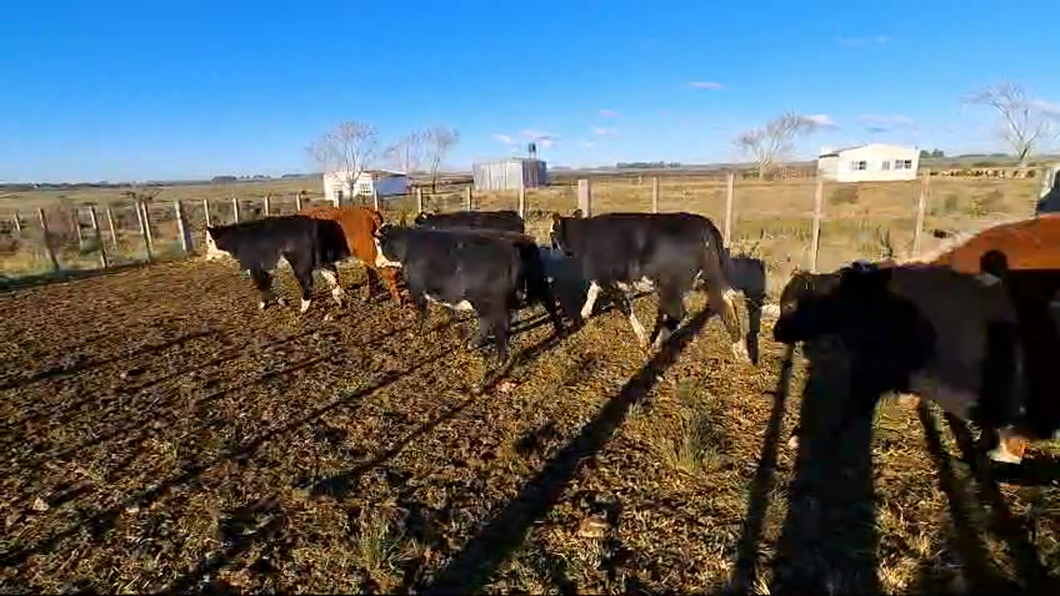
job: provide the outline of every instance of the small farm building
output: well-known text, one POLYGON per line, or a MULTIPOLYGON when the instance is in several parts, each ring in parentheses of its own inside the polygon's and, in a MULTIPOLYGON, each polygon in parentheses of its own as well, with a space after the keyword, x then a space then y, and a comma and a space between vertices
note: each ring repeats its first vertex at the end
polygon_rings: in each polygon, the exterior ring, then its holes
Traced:
POLYGON ((362 172, 352 181, 347 180, 346 172, 336 172, 328 173, 323 176, 324 195, 329 202, 342 204, 346 203, 354 196, 372 196, 374 189, 380 198, 407 194, 409 186, 409 177, 403 173, 384 170, 367 170, 362 172))
POLYGON ((822 149, 818 158, 817 174, 823 179, 840 182, 887 181, 910 180, 916 179, 919 165, 919 152, 918 148, 875 143, 838 149, 822 149))
POLYGON ((513 157, 502 160, 491 162, 473 164, 473 178, 475 190, 486 191, 517 190, 521 188, 533 188, 548 185, 546 161, 534 158, 527 158, 513 157))

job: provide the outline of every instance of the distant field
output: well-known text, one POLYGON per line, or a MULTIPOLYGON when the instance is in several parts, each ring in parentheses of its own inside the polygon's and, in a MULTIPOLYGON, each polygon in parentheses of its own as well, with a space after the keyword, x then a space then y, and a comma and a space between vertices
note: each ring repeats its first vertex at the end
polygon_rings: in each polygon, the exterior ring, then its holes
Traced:
MULTIPOLYGON (((45 208, 63 267, 73 269, 97 267, 98 260, 85 209, 79 215, 84 234, 79 247, 71 216, 73 207, 95 204, 102 220, 104 208, 112 208, 118 243, 108 247, 118 263, 143 258, 143 242, 131 203, 118 189, 85 189, 69 191, 40 191, 0 194, 0 219, 8 232, 0 242, 0 269, 6 277, 37 273, 51 268, 43 250, 36 208, 45 208), (24 222, 21 234, 13 233, 12 217, 17 208, 24 222)), ((900 257, 910 253, 921 181, 851 184, 826 183, 819 268, 828 270, 856 258, 878 258, 890 248, 900 257)), ((775 294, 795 266, 808 266, 815 184, 813 178, 768 182, 738 179, 735 190, 732 244, 737 252, 748 252, 765 260, 770 276, 770 292, 775 294)), ((199 246, 205 221, 201 199, 209 199, 213 224, 233 221, 231 197, 238 197, 242 219, 263 216, 263 197, 270 195, 273 214, 295 212, 294 194, 303 191, 306 205, 322 202, 318 181, 311 179, 288 179, 228 184, 187 185, 161 188, 150 207, 156 257, 165 259, 180 251, 172 201, 182 199, 199 246)), ((922 245, 926 251, 936 244, 930 230, 966 231, 1032 212, 1039 185, 1038 179, 932 177, 922 245)), ((711 217, 721 229, 724 224, 725 184, 718 176, 676 174, 660 176, 660 211, 691 211, 711 217)), ((651 175, 628 174, 592 177, 593 212, 648 211, 651 207, 651 175)), ((550 211, 569 213, 577 204, 576 175, 558 175, 549 187, 527 191, 526 215, 531 231, 544 240, 550 211)), ((448 181, 434 194, 424 190, 425 208, 444 211, 464 208, 467 181, 448 181)), ((474 193, 474 209, 517 209, 517 193, 474 193)), ((384 199, 385 216, 396 222, 416 210, 413 196, 384 199)), ((104 242, 111 240, 104 222, 104 242)))

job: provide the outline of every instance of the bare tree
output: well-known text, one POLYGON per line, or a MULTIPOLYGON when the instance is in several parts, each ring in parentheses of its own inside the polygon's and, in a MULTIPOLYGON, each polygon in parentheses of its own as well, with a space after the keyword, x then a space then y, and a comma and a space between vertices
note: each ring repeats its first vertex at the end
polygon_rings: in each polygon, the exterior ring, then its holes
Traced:
POLYGON ((991 107, 998 112, 997 135, 1006 142, 1019 160, 1021 168, 1026 168, 1030 160, 1041 144, 1060 135, 1060 128, 1056 125, 1060 115, 1060 110, 1044 102, 1031 98, 1020 83, 1004 82, 978 90, 964 99, 965 104, 991 107))
POLYGON ((323 170, 324 174, 336 174, 345 190, 353 194, 356 179, 375 160, 378 143, 378 133, 375 125, 354 121, 346 121, 339 124, 333 129, 325 133, 307 149, 314 160, 323 170))
POLYGON ((425 131, 424 135, 427 151, 431 178, 432 192, 436 192, 437 175, 442 161, 450 150, 459 142, 460 136, 458 130, 437 126, 425 131))
POLYGON ((794 149, 794 141, 798 136, 817 130, 821 125, 820 121, 811 117, 789 112, 769 122, 763 127, 753 129, 740 134, 733 142, 737 149, 755 161, 758 166, 759 177, 763 178, 770 170, 789 158, 794 149))
POLYGON ((426 134, 419 131, 414 131, 383 150, 383 156, 398 170, 406 174, 410 175, 421 170, 426 148, 426 134))

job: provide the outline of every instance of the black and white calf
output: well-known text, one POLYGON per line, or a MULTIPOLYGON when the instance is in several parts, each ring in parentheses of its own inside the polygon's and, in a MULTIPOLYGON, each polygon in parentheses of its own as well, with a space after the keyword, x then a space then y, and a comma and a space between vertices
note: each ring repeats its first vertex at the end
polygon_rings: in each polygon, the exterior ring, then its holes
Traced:
POLYGON ((774 340, 784 343, 815 340, 829 334, 839 339, 849 358, 850 395, 839 418, 837 431, 848 423, 851 415, 871 413, 882 394, 893 392, 915 394, 938 403, 943 409, 965 420, 973 416, 983 425, 996 431, 999 442, 988 454, 992 460, 1017 463, 1022 455, 1022 447, 1011 423, 1026 397, 1025 355, 1017 323, 1017 313, 1003 285, 995 276, 962 274, 944 266, 920 265, 881 267, 875 264, 857 263, 828 274, 796 273, 781 295, 781 314, 773 329, 774 340))
POLYGON ((676 330, 686 313, 683 301, 687 294, 701 284, 706 286, 711 308, 719 313, 730 336, 733 353, 740 361, 749 362, 750 358, 737 307, 738 292, 732 283, 733 266, 719 231, 708 218, 690 213, 611 213, 585 218, 576 210, 571 218, 553 214, 551 237, 553 247, 578 260, 589 287, 580 314, 583 320, 590 316, 601 290, 621 294, 618 306, 627 317, 641 346, 657 348, 676 330), (634 288, 656 290, 659 295, 659 311, 650 337, 633 312, 630 296, 634 288))
POLYGON ((525 233, 525 225, 524 221, 517 212, 510 210, 500 210, 498 211, 461 211, 446 213, 429 213, 421 212, 414 218, 414 224, 421 227, 434 228, 474 228, 503 230, 521 233, 525 233))
POLYGON ((428 300, 456 311, 474 311, 478 317, 479 335, 471 341, 474 348, 482 345, 492 335, 499 360, 507 363, 512 312, 518 309, 522 301, 543 303, 558 335, 563 333, 563 324, 558 315, 539 250, 532 238, 511 232, 457 228, 438 229, 397 226, 384 226, 375 234, 378 248, 377 266, 401 267, 412 303, 418 312, 421 326, 426 320, 428 300))
POLYGON ((283 259, 290 265, 301 289, 301 312, 305 313, 311 304, 312 273, 317 270, 330 283, 333 298, 342 306, 345 291, 338 285, 335 263, 350 256, 343 230, 337 222, 297 215, 266 218, 229 225, 208 227, 206 236, 207 250, 206 259, 211 260, 227 255, 238 261, 241 270, 248 270, 261 298, 259 307, 264 310, 274 298, 280 306, 286 302, 272 290, 273 280, 272 273, 283 259))

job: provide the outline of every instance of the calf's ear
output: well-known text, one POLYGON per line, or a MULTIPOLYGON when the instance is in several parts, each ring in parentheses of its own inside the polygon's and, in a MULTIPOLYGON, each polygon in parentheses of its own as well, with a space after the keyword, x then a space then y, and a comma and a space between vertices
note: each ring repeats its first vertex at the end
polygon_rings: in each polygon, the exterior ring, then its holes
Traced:
POLYGON ((572 212, 571 216, 576 218, 580 218, 583 217, 583 213, 581 209, 579 208, 575 208, 572 212))

